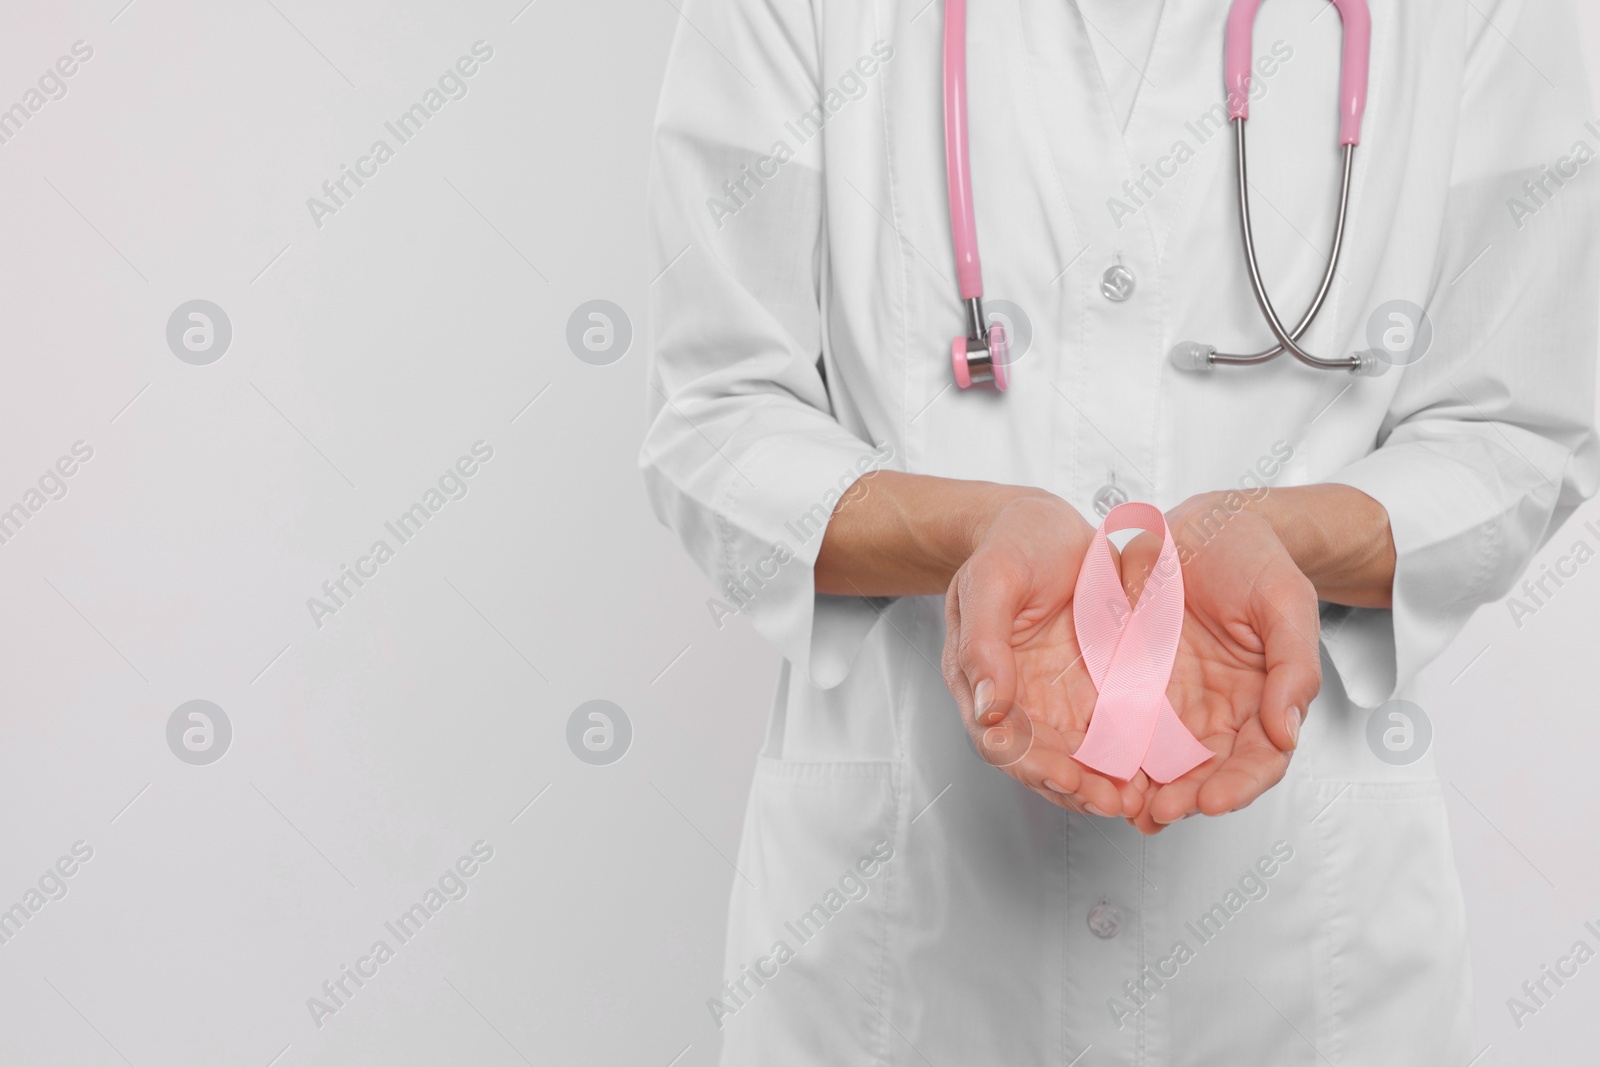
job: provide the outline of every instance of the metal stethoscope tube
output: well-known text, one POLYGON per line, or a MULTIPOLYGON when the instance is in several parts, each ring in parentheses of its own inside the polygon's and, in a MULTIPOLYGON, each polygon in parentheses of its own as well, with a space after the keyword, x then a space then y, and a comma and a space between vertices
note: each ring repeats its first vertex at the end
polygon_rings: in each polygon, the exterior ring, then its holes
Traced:
POLYGON ((1312 366, 1334 369, 1353 369, 1353 358, 1329 361, 1304 352, 1297 343, 1318 315, 1331 289, 1342 250, 1350 197, 1355 145, 1344 146, 1339 206, 1330 258, 1315 298, 1301 319, 1287 335, 1265 289, 1254 244, 1252 218, 1248 190, 1248 168, 1244 120, 1235 120, 1230 124, 1234 127, 1237 150, 1238 191, 1242 238, 1252 283, 1258 302, 1279 344, 1274 348, 1249 355, 1214 353, 1210 359, 1216 363, 1243 365, 1264 363, 1287 351, 1312 366))
POLYGON ((1361 369, 1362 361, 1357 355, 1331 360, 1315 356, 1300 348, 1297 341, 1317 315, 1331 287, 1341 252, 1349 202, 1355 145, 1345 145, 1339 209, 1333 245, 1325 275, 1314 302, 1292 333, 1285 329, 1264 286, 1254 244, 1252 219, 1250 207, 1245 127, 1245 120, 1236 120, 1232 122, 1236 134, 1238 187, 1242 235, 1252 286, 1259 306, 1273 334, 1279 342, 1279 347, 1260 356, 1230 359, 1215 354, 1212 360, 1223 362, 1263 362, 1286 350, 1310 366, 1325 369, 1345 369, 1353 372, 1361 369))
POLYGON ((1287 351, 1304 363, 1317 369, 1340 370, 1367 375, 1380 374, 1385 367, 1369 354, 1361 353, 1338 359, 1326 359, 1307 352, 1298 343, 1320 312, 1331 289, 1342 251, 1351 193, 1355 144, 1344 145, 1339 207, 1328 264, 1314 300, 1293 329, 1286 329, 1271 300, 1264 283, 1255 246, 1250 201, 1245 121, 1236 118, 1231 124, 1234 128, 1237 156, 1237 182, 1241 235, 1253 291, 1262 314, 1278 343, 1277 347, 1250 354, 1219 353, 1206 346, 1187 343, 1174 351, 1174 359, 1187 369, 1203 369, 1220 365, 1252 365, 1265 363, 1287 351))

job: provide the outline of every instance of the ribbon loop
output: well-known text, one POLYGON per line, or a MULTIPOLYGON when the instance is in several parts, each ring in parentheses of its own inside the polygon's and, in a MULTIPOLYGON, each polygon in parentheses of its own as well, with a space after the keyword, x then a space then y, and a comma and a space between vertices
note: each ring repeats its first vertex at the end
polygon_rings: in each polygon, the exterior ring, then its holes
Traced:
POLYGON ((1084 661, 1099 694, 1085 739, 1073 758, 1106 776, 1127 781, 1142 767, 1150 779, 1165 785, 1214 756, 1182 723, 1166 695, 1180 639, 1184 612, 1183 581, 1175 544, 1160 510, 1149 504, 1133 502, 1113 507, 1096 533, 1079 574, 1074 592, 1074 625, 1084 661), (1164 545, 1136 604, 1131 606, 1111 557, 1107 534, 1130 528, 1161 533, 1164 545))

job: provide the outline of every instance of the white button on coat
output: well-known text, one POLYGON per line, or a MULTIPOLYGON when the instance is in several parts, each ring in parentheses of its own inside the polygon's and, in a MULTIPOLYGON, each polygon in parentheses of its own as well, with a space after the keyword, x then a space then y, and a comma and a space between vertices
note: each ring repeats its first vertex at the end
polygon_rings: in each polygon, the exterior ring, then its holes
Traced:
MULTIPOLYGON (((712 582, 785 657, 772 709, 707 702, 706 715, 771 715, 737 854, 722 987, 705 989, 707 1035, 720 1029, 727 1065, 950 1064, 1067 1064, 1092 1046, 1084 1065, 1291 1064, 1339 1064, 1461 1067, 1482 1050, 1473 1038, 1463 908, 1432 754, 1401 767, 1376 759, 1364 739, 1368 709, 1405 694, 1478 606, 1496 599, 1600 478, 1591 408, 1600 247, 1593 175, 1529 202, 1522 185, 1600 134, 1587 126, 1574 25, 1565 0, 1373 0, 1372 83, 1344 256, 1330 299, 1304 343, 1328 356, 1368 348, 1368 318, 1395 299, 1425 306, 1435 331, 1430 353, 1377 379, 1314 371, 1291 360, 1186 376, 1166 360, 1175 342, 1199 337, 1238 352, 1266 345, 1235 229, 1233 139, 1221 114, 1224 0, 1166 2, 1131 113, 1107 100, 1088 26, 1062 0, 971 0, 969 43, 972 173, 987 294, 1026 310, 1034 338, 1005 395, 951 387, 950 339, 964 330, 948 231, 940 89, 941 5, 919 0, 683 0, 659 113, 650 194, 655 263, 649 429, 640 456, 652 502, 712 582), (1147 840, 1120 823, 1069 814, 1033 796, 975 755, 937 668, 945 631, 940 597, 880 603, 815 594, 812 571, 828 513, 856 477, 874 467, 1047 487, 1088 514, 1109 468, 1164 509, 1199 491, 1340 481, 1386 505, 1398 554, 1393 611, 1351 610, 1322 639, 1332 664, 1286 780, 1238 814, 1186 820, 1147 840), (1137 300, 1112 305, 1099 292, 1103 270, 1119 254, 1140 266, 1137 300), (1083 919, 1100 899, 1120 901, 1122 935, 1103 940, 1083 919)), ((1260 90, 1249 124, 1260 255, 1278 306, 1296 318, 1320 280, 1337 204, 1339 19, 1322 0, 1276 0, 1263 5, 1255 34, 1260 90)), ((1453 708, 1427 709, 1444 732, 1453 708)))
POLYGON ((1132 272, 1122 264, 1116 264, 1106 270, 1101 281, 1101 293, 1107 299, 1116 303, 1121 303, 1130 299, 1136 286, 1136 279, 1132 272))
POLYGON ((1108 477, 1108 481, 1096 493, 1092 501, 1094 513, 1102 519, 1108 515, 1113 508, 1129 501, 1127 493, 1117 484, 1114 471, 1108 477))
POLYGON ((1103 901, 1089 911, 1087 919, 1089 928, 1096 936, 1106 940, 1113 938, 1121 931, 1121 917, 1117 909, 1103 901))

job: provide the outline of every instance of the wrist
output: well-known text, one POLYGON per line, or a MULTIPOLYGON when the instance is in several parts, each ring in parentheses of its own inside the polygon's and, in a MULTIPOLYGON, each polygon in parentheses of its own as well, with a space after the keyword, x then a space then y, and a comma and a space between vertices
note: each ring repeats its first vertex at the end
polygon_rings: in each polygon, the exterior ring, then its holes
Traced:
POLYGON ((1313 562, 1319 551, 1320 532, 1316 525, 1307 521, 1303 510, 1286 498, 1289 489, 1264 489, 1252 494, 1240 490, 1210 491, 1191 496, 1169 512, 1168 519, 1176 541, 1201 542, 1208 541, 1239 516, 1247 515, 1266 524, 1303 571, 1313 562))
POLYGON ((1289 487, 1268 490, 1247 506, 1266 521, 1302 572, 1310 576, 1320 574, 1329 555, 1325 529, 1313 519, 1304 499, 1306 490, 1316 491, 1316 487, 1289 487))
POLYGON ((954 521, 957 525, 956 545, 962 564, 986 540, 1007 510, 1023 501, 1037 502, 1042 505, 1055 500, 1066 508, 1066 502, 1054 494, 1027 485, 1005 485, 993 482, 977 482, 966 499, 965 506, 955 512, 954 521))
POLYGON ((1254 521, 1263 521, 1267 518, 1244 493, 1236 491, 1208 491, 1191 496, 1167 512, 1166 519, 1176 544, 1196 550, 1222 533, 1234 520, 1247 513, 1252 513, 1254 521))
POLYGON ((1389 607, 1395 558, 1387 511, 1374 498, 1338 483, 1303 486, 1267 488, 1250 493, 1238 490, 1206 492, 1186 500, 1168 514, 1175 540, 1196 550, 1241 516, 1249 516, 1248 521, 1265 523, 1301 572, 1313 582, 1321 599, 1364 607, 1389 607))

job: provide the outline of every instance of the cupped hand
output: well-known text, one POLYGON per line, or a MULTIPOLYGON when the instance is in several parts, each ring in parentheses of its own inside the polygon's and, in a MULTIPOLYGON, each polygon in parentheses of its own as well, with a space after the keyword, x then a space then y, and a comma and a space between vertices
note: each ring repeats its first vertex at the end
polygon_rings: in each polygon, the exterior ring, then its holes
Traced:
POLYGON ((1074 627, 1072 599, 1079 571, 1095 531, 1068 503, 1047 493, 1016 498, 1003 505, 987 523, 973 552, 956 573, 946 596, 947 635, 943 656, 943 675, 977 747, 986 759, 1052 803, 1093 814, 1137 818, 1143 814, 1149 782, 1142 772, 1129 782, 1105 777, 1071 758, 1082 743, 1095 705, 1096 691, 1081 656, 1074 627))
MULTIPOLYGON (((1300 725, 1321 685, 1317 593, 1266 520, 1247 510, 1230 511, 1211 496, 1184 503, 1167 516, 1181 559, 1186 611, 1168 696, 1184 725, 1217 756, 1172 782, 1151 788, 1141 811, 1129 821, 1149 835, 1190 814, 1218 815, 1245 807, 1282 779, 1298 741, 1300 725)), ((1143 532, 1125 546, 1121 556, 1121 574, 1131 596, 1136 598, 1154 565, 1162 543, 1157 535, 1143 532)))

